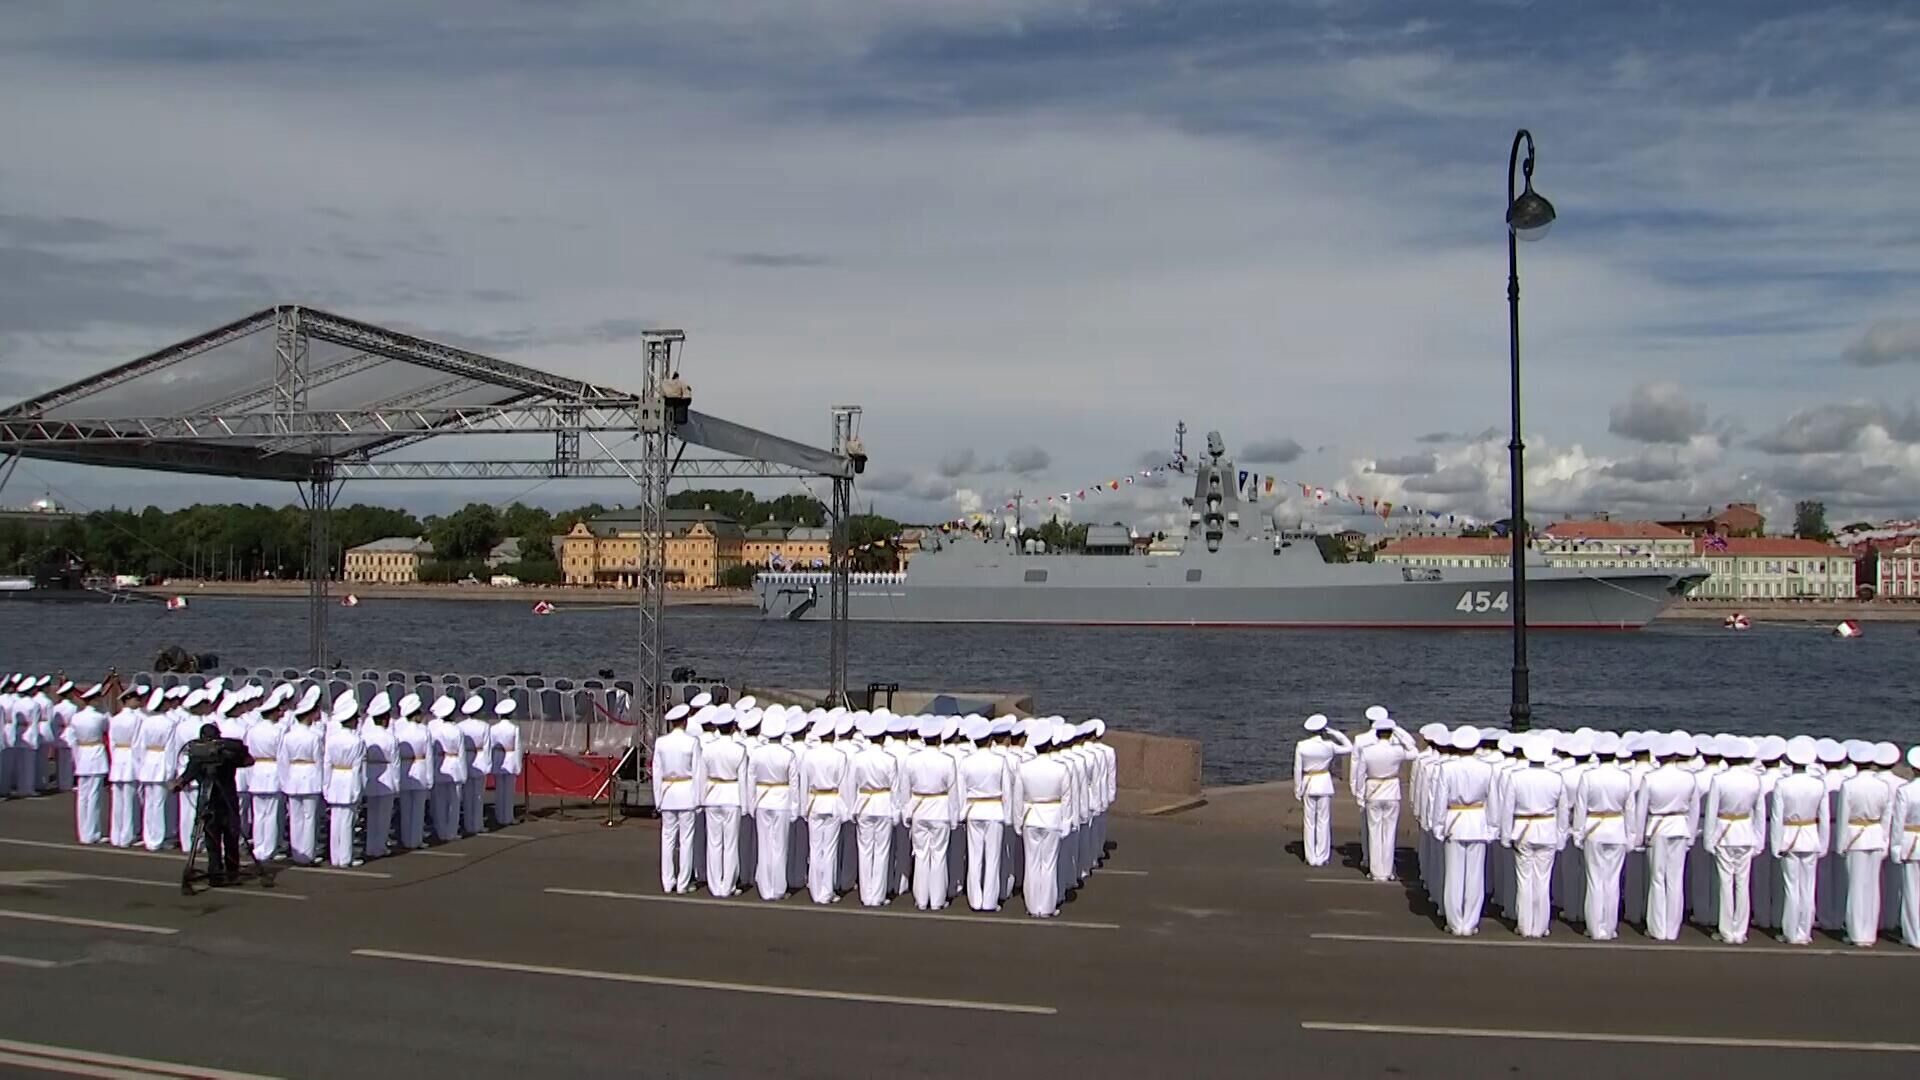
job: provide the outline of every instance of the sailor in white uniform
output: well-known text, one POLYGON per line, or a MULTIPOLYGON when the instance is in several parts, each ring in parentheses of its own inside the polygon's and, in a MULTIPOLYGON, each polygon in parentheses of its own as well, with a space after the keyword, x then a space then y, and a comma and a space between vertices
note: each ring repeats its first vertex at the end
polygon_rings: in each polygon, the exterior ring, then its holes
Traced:
POLYGON ((284 733, 281 721, 286 720, 294 690, 291 684, 282 683, 269 692, 262 701, 262 720, 248 728, 244 741, 253 762, 248 768, 252 829, 252 853, 258 862, 265 863, 275 858, 280 849, 284 811, 281 781, 280 748, 284 733))
POLYGON ((463 756, 466 763, 466 775, 461 788, 461 835, 474 835, 485 831, 484 810, 487 780, 491 773, 490 724, 484 717, 485 703, 479 694, 470 694, 461 704, 461 718, 457 724, 463 756))
POLYGON ((1920 745, 1909 749, 1906 757, 1913 777, 1896 789, 1892 815, 1892 857, 1899 870, 1899 925, 1903 942, 1910 947, 1920 948, 1920 745))
POLYGON ((958 726, 958 718, 925 717, 918 731, 926 745, 906 759, 907 816, 909 820, 914 867, 912 891, 919 910, 937 910, 946 906, 950 899, 947 850, 955 822, 960 818, 958 767, 953 757, 940 749, 937 743, 958 726))
POLYGON ((366 811, 365 858, 370 860, 385 856, 393 830, 394 810, 399 789, 401 772, 397 749, 397 738, 388 723, 393 704, 389 692, 379 691, 369 702, 366 709, 367 724, 361 735, 363 746, 363 778, 366 811))
POLYGON ((1605 731, 1595 736, 1594 749, 1601 760, 1583 773, 1572 803, 1570 829, 1574 843, 1580 847, 1584 869, 1584 919, 1589 937, 1601 941, 1615 939, 1620 915, 1621 877, 1626 855, 1635 842, 1627 818, 1635 798, 1633 777, 1626 767, 1632 755, 1619 735, 1605 731))
POLYGON ((1661 736, 1654 753, 1663 762, 1649 773, 1639 788, 1634 820, 1635 834, 1643 837, 1647 850, 1648 872, 1647 935, 1656 940, 1676 940, 1684 921, 1686 892, 1685 861, 1697 826, 1698 791, 1692 774, 1680 766, 1693 752, 1691 735, 1671 733, 1661 736))
POLYGON ((168 748, 172 741, 173 721, 166 708, 166 690, 154 688, 141 718, 136 745, 137 768, 143 812, 142 841, 147 851, 160 851, 171 834, 170 803, 167 797, 172 778, 169 767, 168 748))
POLYGON ((1481 734, 1476 727, 1462 726, 1451 733, 1450 743, 1456 754, 1442 765, 1434 781, 1432 805, 1439 835, 1445 844, 1445 883, 1444 908, 1449 931, 1460 937, 1477 934, 1486 896, 1485 877, 1486 847, 1496 836, 1487 812, 1494 772, 1491 762, 1474 754, 1481 747, 1481 734))
POLYGON ((692 892, 694 821, 700 806, 699 794, 703 780, 699 740, 686 730, 690 712, 688 705, 675 705, 664 717, 670 729, 655 739, 649 768, 655 806, 662 822, 661 849, 661 875, 663 892, 671 894, 692 892))
POLYGON ((1754 741, 1756 752, 1755 770, 1761 782, 1761 796, 1755 819, 1756 849, 1750 873, 1750 927, 1767 931, 1778 927, 1778 899, 1781 887, 1780 877, 1769 843, 1769 818, 1773 789, 1780 777, 1790 772, 1790 767, 1784 762, 1787 740, 1776 735, 1766 735, 1754 741))
POLYGON ((430 794, 434 837, 441 843, 451 842, 459 837, 464 787, 468 778, 465 740, 457 724, 449 719, 461 704, 449 695, 435 700, 431 710, 433 718, 426 726, 434 745, 436 770, 430 794))
POLYGON ((1058 886, 1058 846, 1072 817, 1072 794, 1068 772, 1055 754, 1046 752, 1052 739, 1049 728, 1030 728, 1027 746, 1037 752, 1019 765, 1017 781, 1021 795, 1019 818, 1026 864, 1023 874, 1022 896, 1030 916, 1048 918, 1057 916, 1060 897, 1058 886))
POLYGON ((711 895, 722 898, 733 895, 738 890, 740 831, 740 818, 743 804, 742 787, 747 774, 747 749, 734 734, 735 714, 733 707, 723 704, 709 714, 706 726, 714 735, 702 745, 703 781, 701 785, 701 803, 706 833, 706 860, 707 882, 711 895))
POLYGON ((804 814, 809 835, 808 890, 815 904, 839 902, 840 844, 842 826, 849 821, 853 800, 853 774, 847 753, 839 738, 843 719, 851 730, 851 717, 843 711, 831 710, 813 726, 821 741, 803 753, 800 768, 804 814))
POLYGON ((494 790, 493 810, 496 827, 504 827, 514 824, 516 792, 523 765, 519 726, 512 720, 518 706, 516 700, 510 695, 501 698, 494 707, 495 720, 490 727, 489 740, 494 790))
POLYGON ((287 810, 291 857, 295 865, 313 865, 317 844, 318 811, 325 788, 325 778, 322 771, 325 747, 321 732, 314 727, 321 694, 319 686, 310 686, 301 695, 292 712, 294 723, 281 734, 278 759, 281 789, 287 810))
MULTIPOLYGON (((970 907, 977 911, 998 911, 1001 898, 1001 875, 1002 835, 1008 821, 1017 821, 1017 789, 1009 759, 986 745, 992 726, 989 720, 976 718, 965 732, 976 748, 960 761, 961 806, 967 838, 967 867, 966 890, 970 907)), ((1097 791, 1105 781, 1097 778, 1094 785, 1097 791)))
POLYGON ((121 692, 114 712, 108 722, 110 764, 108 777, 110 790, 111 818, 109 841, 114 847, 130 848, 139 834, 139 728, 143 715, 139 706, 151 689, 145 685, 137 684, 121 692))
POLYGON ((436 745, 428 726, 417 719, 423 704, 418 693, 407 693, 398 702, 394 731, 396 756, 400 769, 398 796, 398 838, 401 849, 418 849, 426 843, 428 806, 437 779, 436 745))
MULTIPOLYGON (((756 833, 754 883, 762 900, 782 899, 788 892, 789 842, 791 838, 799 780, 798 757, 791 746, 780 740, 787 734, 788 709, 775 704, 763 711, 759 726, 763 741, 748 751, 746 794, 756 833)), ((798 720, 797 709, 791 715, 798 720)))
POLYGON ((1514 916, 1520 936, 1542 938, 1549 934, 1551 922, 1551 887, 1554 857, 1563 844, 1569 823, 1567 794, 1561 776, 1546 767, 1553 755, 1550 739, 1543 734, 1522 737, 1521 748, 1526 765, 1516 770, 1508 780, 1507 796, 1501 810, 1500 832, 1505 845, 1512 849, 1516 875, 1514 916))
POLYGON ((1744 943, 1751 923, 1752 861, 1764 838, 1765 805, 1761 775, 1750 766, 1757 751, 1754 741, 1731 735, 1719 736, 1716 749, 1729 766, 1711 775, 1701 825, 1703 853, 1713 861, 1718 884, 1717 911, 1717 937, 1728 944, 1744 943))
POLYGON ((1332 774, 1336 757, 1351 750, 1352 744, 1342 733, 1329 730, 1325 714, 1313 714, 1303 724, 1308 735, 1296 744, 1293 778, 1293 796, 1303 804, 1303 836, 1305 859, 1309 866, 1325 866, 1331 859, 1331 818, 1332 800, 1335 790, 1332 774))
POLYGON ((1804 735, 1788 740, 1787 759, 1797 768, 1775 784, 1771 811, 1770 844, 1783 879, 1783 894, 1779 920, 1784 941, 1790 944, 1810 944, 1817 905, 1818 863, 1829 847, 1830 827, 1829 805, 1824 779, 1813 772, 1817 759, 1816 741, 1804 735))
POLYGON ((92 845, 102 841, 107 798, 107 777, 110 771, 110 757, 108 747, 108 717, 93 705, 103 688, 96 683, 77 695, 81 707, 68 720, 62 733, 72 772, 77 781, 75 788, 76 837, 81 844, 92 845))
POLYGON ((1837 814, 1834 819, 1836 855, 1844 860, 1844 871, 1848 882, 1846 922, 1849 943, 1864 947, 1875 945, 1880 927, 1881 889, 1881 867, 1888 852, 1893 808, 1892 792, 1871 763, 1875 754, 1872 744, 1864 744, 1864 754, 1868 764, 1843 782, 1838 793, 1837 814))
POLYGON ((1847 744, 1836 739, 1821 737, 1814 742, 1820 777, 1826 787, 1830 827, 1828 850, 1821 857, 1817 871, 1816 927, 1836 932, 1845 928, 1846 892, 1845 854, 1839 851, 1835 837, 1841 822, 1838 811, 1838 797, 1840 786, 1857 771, 1848 761, 1847 744))
POLYGON ((333 728, 326 738, 323 750, 326 771, 323 781, 323 796, 328 808, 329 863, 336 868, 360 865, 362 861, 354 856, 354 826, 364 792, 364 742, 358 731, 358 705, 352 693, 336 698, 332 712, 333 728))
POLYGON ((1414 752, 1411 738, 1397 727, 1384 707, 1374 706, 1367 710, 1372 729, 1354 742, 1351 767, 1352 790, 1365 818, 1363 852, 1370 875, 1374 881, 1393 881, 1398 826, 1402 803, 1402 769, 1414 752))
POLYGON ((869 741, 852 756, 859 894, 862 905, 872 907, 886 905, 894 881, 893 858, 893 838, 906 804, 904 780, 899 759, 878 741, 885 735, 889 717, 870 713, 857 721, 857 728, 869 741))
POLYGON ((82 688, 73 681, 62 677, 52 691, 49 704, 43 713, 41 736, 43 754, 53 777, 53 790, 63 793, 74 789, 74 757, 66 733, 74 715, 78 713, 82 705, 79 695, 82 688))

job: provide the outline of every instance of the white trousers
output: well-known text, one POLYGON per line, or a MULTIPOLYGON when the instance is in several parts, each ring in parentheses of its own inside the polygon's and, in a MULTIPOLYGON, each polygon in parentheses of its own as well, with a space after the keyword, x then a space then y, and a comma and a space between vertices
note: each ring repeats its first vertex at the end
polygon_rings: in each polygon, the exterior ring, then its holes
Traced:
POLYGON ((192 834, 198 800, 199 784, 191 784, 177 796, 178 808, 176 817, 179 848, 183 853, 190 850, 192 834))
POLYGON ((403 789, 398 796, 399 844, 404 849, 420 848, 425 840, 427 813, 431 788, 403 789))
POLYGON ((484 813, 484 801, 486 780, 483 774, 473 774, 462 787, 463 813, 463 832, 468 835, 476 834, 485 831, 484 813))
MULTIPOLYGON (((937 910, 946 906, 949 900, 948 883, 948 849, 953 826, 941 821, 914 821, 911 826, 911 842, 914 866, 912 889, 917 907, 922 910, 937 910)), ((1028 888, 1034 884, 1029 878, 1028 888)))
POLYGON ((1585 902, 1584 907, 1588 934, 1595 940, 1610 940, 1617 936, 1621 898, 1621 875, 1627 852, 1625 844, 1601 843, 1589 841, 1583 849, 1585 902))
POLYGON ((80 844, 98 844, 102 838, 106 806, 106 778, 104 774, 78 777, 75 789, 75 808, 77 837, 80 844))
POLYGON ((706 853, 707 883, 712 896, 727 897, 735 893, 738 881, 740 828, 739 823, 740 808, 736 806, 712 806, 703 808, 706 830, 706 853))
POLYGON ((662 824, 660 848, 662 890, 667 893, 684 893, 691 889, 693 864, 695 823, 698 810, 682 810, 663 810, 659 811, 662 824))
POLYGON ((1514 916, 1520 936, 1534 938, 1548 936, 1551 923, 1551 884, 1557 845, 1521 842, 1512 849, 1516 880, 1514 916))
POLYGON ((1476 933, 1486 898, 1485 873, 1486 841, 1447 840, 1445 844, 1445 913, 1449 931, 1462 937, 1476 933))
POLYGON ((1687 871, 1687 905, 1694 923, 1705 925, 1716 924, 1717 918, 1716 861, 1712 853, 1708 852, 1703 842, 1706 831, 1704 827, 1691 846, 1687 871))
POLYGON ((393 823, 393 814, 396 798, 394 793, 369 793, 366 797, 366 831, 365 852, 368 859, 386 856, 393 823))
POLYGON ((1784 939, 1791 944, 1810 944, 1816 909, 1818 872, 1820 855, 1811 853, 1788 853, 1777 856, 1783 886, 1779 920, 1784 939))
POLYGON ((346 867, 353 863, 353 831, 357 806, 353 804, 329 804, 329 859, 331 866, 346 867))
POLYGON ((895 820, 888 817, 863 816, 856 820, 856 843, 858 855, 858 877, 860 901, 867 906, 879 906, 887 903, 892 871, 892 845, 895 820))
POLYGON ((1052 829, 1043 827, 1028 827, 1022 830, 1025 862, 1022 892, 1027 911, 1031 916, 1050 917, 1057 914, 1059 898, 1057 886, 1059 834, 1052 829))
POLYGON ((1691 841, 1681 836, 1655 836, 1647 840, 1648 888, 1646 915, 1646 932, 1651 939, 1670 941, 1676 939, 1683 924, 1686 895, 1685 864, 1691 841))
POLYGON ((1316 867, 1326 865, 1331 858, 1331 796, 1309 796, 1303 798, 1304 822, 1304 846, 1307 865, 1316 867))
POLYGON ((948 884, 947 898, 961 895, 965 888, 967 871, 966 860, 967 850, 964 838, 964 823, 958 823, 950 827, 949 843, 947 847, 946 880, 948 884))
POLYGON ((256 793, 251 796, 253 807, 252 841, 254 857, 263 864, 272 859, 279 848, 281 840, 282 794, 276 793, 256 793))
POLYGON ((760 810, 755 814, 757 829, 755 883, 762 900, 777 900, 785 897, 788 887, 788 853, 792 819, 788 813, 778 810, 760 810))
POLYGON ((303 795, 285 795, 289 829, 289 846, 293 863, 300 865, 313 864, 317 843, 318 809, 321 801, 319 794, 303 795))
POLYGON ((169 814, 168 785, 163 782, 141 782, 140 787, 143 810, 142 839, 147 851, 158 851, 164 846, 169 835, 169 814))
POLYGON ((998 909, 1000 900, 1000 864, 1004 823, 999 821, 979 821, 969 820, 966 824, 968 857, 966 887, 970 907, 977 911, 993 911, 998 909))
POLYGON ((494 784, 494 797, 493 802, 496 827, 505 827, 514 823, 517 774, 500 772, 493 774, 494 784))
POLYGON ((1398 824, 1401 808, 1401 801, 1380 799, 1368 802, 1365 807, 1367 827, 1365 831, 1367 863, 1372 879, 1383 882, 1393 880, 1398 824))
POLYGON ((1883 850, 1867 851, 1854 850, 1845 853, 1845 867, 1848 884, 1846 916, 1847 937, 1851 944, 1868 945, 1876 943, 1879 931, 1881 902, 1880 872, 1887 853, 1883 850))
POLYGON ((138 805, 140 797, 139 786, 135 781, 111 782, 111 829, 109 838, 112 845, 118 847, 131 847, 139 833, 138 805))
POLYGON ((1897 864, 1900 875, 1900 927, 1904 943, 1911 947, 1920 948, 1920 860, 1897 864))
POLYGON ((840 821, 837 816, 829 814, 808 814, 809 841, 808 888, 814 903, 832 903, 838 899, 835 887, 839 869, 840 821))
POLYGON ((1756 848, 1723 845, 1711 854, 1716 867, 1718 884, 1717 911, 1718 933, 1722 941, 1733 944, 1743 943, 1746 939, 1751 921, 1751 870, 1756 848))
POLYGON ((74 759, 71 749, 62 743, 54 748, 54 770, 56 789, 62 792, 72 790, 76 787, 77 779, 74 769, 74 759))
POLYGON ((450 842, 458 837, 462 792, 462 785, 449 782, 436 782, 431 789, 431 803, 434 834, 440 842, 450 842))

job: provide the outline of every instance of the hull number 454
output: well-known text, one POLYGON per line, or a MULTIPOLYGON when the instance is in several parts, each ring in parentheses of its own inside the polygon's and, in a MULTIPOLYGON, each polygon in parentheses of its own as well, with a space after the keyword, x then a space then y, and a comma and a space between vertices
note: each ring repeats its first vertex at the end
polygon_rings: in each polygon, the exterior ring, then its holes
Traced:
POLYGON ((1472 613, 1483 613, 1491 611, 1506 612, 1509 607, 1508 595, 1506 591, 1493 592, 1482 590, 1464 592, 1455 606, 1457 611, 1472 613))

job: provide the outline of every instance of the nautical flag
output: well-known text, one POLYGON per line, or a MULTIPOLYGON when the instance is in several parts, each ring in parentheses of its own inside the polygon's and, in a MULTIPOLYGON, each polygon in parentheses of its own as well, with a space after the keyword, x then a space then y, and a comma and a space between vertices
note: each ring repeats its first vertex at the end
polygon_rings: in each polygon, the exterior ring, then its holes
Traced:
POLYGON ((1393 504, 1389 501, 1382 501, 1379 505, 1379 513, 1384 521, 1388 519, 1393 509, 1393 504))
POLYGON ((1118 481, 1109 481, 1109 489, 1117 491, 1120 485, 1118 481))
POLYGON ((1728 548, 1727 540, 1718 534, 1708 534, 1705 538, 1705 546, 1708 550, 1719 551, 1726 551, 1728 548))

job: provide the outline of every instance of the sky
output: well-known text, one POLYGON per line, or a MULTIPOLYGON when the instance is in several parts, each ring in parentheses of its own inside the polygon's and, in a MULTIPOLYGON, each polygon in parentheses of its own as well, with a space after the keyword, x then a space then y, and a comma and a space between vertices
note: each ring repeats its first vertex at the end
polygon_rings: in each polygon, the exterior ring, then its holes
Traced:
MULTIPOLYGON (((0 402, 17 400, 280 301, 441 336, 533 366, 615 385, 636 386, 641 329, 671 325, 689 334, 683 369, 702 411, 822 444, 832 405, 858 402, 871 463, 855 499, 891 516, 927 522, 1103 482, 1167 458, 1180 419, 1192 450, 1217 429, 1245 469, 1430 510, 1501 518, 1507 505, 1508 378, 1504 170, 1517 127, 1537 137, 1537 187, 1560 211, 1549 237, 1520 247, 1528 515, 1667 516, 1752 499, 1784 528, 1796 499, 1823 499, 1834 525, 1920 511, 1920 14, 1902 5, 1733 2, 1571 4, 1492 0, 704 0, 698 3, 481 0, 113 3, 14 0, 0 24, 0 402)), ((294 499, 285 487, 27 463, 0 496, 16 504, 47 491, 71 507, 294 499)), ((351 484, 341 497, 431 511, 481 501, 621 502, 627 491, 605 483, 521 488, 351 484)), ((1179 485, 1138 484, 1070 506, 1074 518, 1164 525, 1178 510, 1179 485)))

